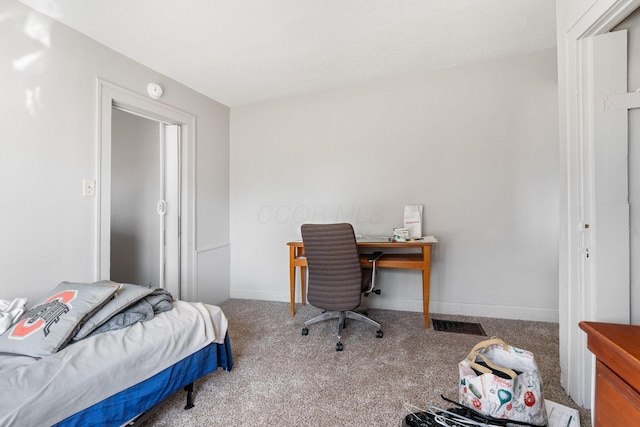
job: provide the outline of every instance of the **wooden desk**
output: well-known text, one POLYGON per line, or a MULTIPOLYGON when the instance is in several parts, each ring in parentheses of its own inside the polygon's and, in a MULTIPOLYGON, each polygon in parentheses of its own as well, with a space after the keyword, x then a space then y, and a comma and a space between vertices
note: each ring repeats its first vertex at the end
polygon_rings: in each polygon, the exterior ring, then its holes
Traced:
POLYGON ((587 333, 588 339, 587 343, 589 350, 596 356, 596 368, 594 408, 594 427, 611 426, 625 426, 640 425, 640 326, 592 322, 580 322, 579 326, 587 333))
MULTIPOLYGON (((419 249, 418 253, 384 253, 376 262, 376 268, 393 268, 421 270, 422 272, 424 327, 428 329, 429 321, 430 274, 431 246, 435 243, 424 241, 417 241, 398 243, 384 242, 358 241, 357 245, 361 252, 377 249, 383 251, 390 248, 397 249, 419 249)), ((307 261, 304 255, 304 246, 302 241, 287 242, 289 249, 290 289, 290 306, 291 316, 295 316, 295 279, 296 267, 300 267, 302 306, 306 304, 306 275, 307 261)), ((371 265, 363 255, 360 260, 364 268, 371 265)))

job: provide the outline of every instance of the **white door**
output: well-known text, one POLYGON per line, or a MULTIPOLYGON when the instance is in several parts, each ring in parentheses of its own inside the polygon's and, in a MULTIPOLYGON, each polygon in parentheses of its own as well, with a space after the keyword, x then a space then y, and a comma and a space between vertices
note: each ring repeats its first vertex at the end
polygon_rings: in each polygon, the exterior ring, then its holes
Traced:
POLYGON ((577 222, 569 225, 577 228, 578 246, 575 286, 569 286, 567 298, 567 323, 561 326, 561 334, 564 338, 564 328, 568 330, 565 354, 561 354, 563 384, 579 404, 588 406, 590 401, 594 359, 587 347, 586 336, 577 325, 582 320, 618 323, 629 323, 630 309, 628 167, 628 112, 619 105, 627 95, 627 31, 617 31, 591 37, 582 41, 585 45, 583 61, 588 64, 580 76, 589 94, 581 99, 583 119, 580 130, 582 142, 576 154, 576 175, 568 178, 577 180, 577 222))
POLYGON ((181 235, 180 228, 181 219, 180 202, 180 172, 181 128, 177 125, 162 124, 160 145, 161 159, 161 165, 160 174, 162 187, 158 204, 158 211, 161 221, 159 230, 160 234, 159 256, 160 260, 160 286, 168 291, 176 298, 180 298, 180 267, 181 263, 180 254, 180 239, 181 235))
POLYGON ((585 173, 590 179, 584 181, 589 183, 591 196, 585 199, 594 201, 586 208, 585 225, 590 224, 592 228, 582 229, 593 249, 590 254, 590 272, 585 276, 591 279, 584 290, 593 297, 591 308, 586 314, 587 318, 582 320, 597 320, 603 322, 630 323, 630 274, 628 178, 628 112, 626 103, 632 94, 627 94, 627 30, 622 30, 592 37, 593 73, 593 146, 585 163, 585 173))
MULTIPOLYGON (((616 26, 615 30, 626 29, 628 34, 628 73, 627 88, 629 93, 623 95, 627 100, 621 107, 628 108, 629 142, 629 195, 630 217, 630 269, 631 299, 631 324, 640 325, 640 94, 636 92, 640 89, 640 9, 637 9, 616 26)), ((622 99, 622 95, 616 98, 622 99)))

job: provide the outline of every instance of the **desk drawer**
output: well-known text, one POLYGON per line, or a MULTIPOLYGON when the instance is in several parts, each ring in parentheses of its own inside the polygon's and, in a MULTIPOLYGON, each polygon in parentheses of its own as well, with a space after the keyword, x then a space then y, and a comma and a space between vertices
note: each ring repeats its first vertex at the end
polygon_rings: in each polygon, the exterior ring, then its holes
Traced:
POLYGON ((604 364, 598 360, 596 363, 596 377, 594 409, 595 427, 618 426, 635 426, 640 425, 640 396, 637 391, 624 381, 604 364))

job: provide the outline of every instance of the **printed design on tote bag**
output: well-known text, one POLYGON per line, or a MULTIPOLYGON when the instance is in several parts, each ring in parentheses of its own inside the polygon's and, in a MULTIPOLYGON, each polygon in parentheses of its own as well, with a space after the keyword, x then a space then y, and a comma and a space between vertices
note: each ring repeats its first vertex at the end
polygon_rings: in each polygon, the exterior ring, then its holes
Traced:
POLYGON ((76 298, 78 290, 66 290, 50 297, 43 303, 30 309, 24 314, 19 322, 14 326, 9 335, 9 339, 16 339, 21 340, 27 338, 42 329, 45 337, 50 333, 50 329, 53 324, 57 323, 62 315, 70 311, 72 307, 70 303, 76 298))
POLYGON ((543 392, 543 383, 533 353, 510 345, 496 337, 477 343, 466 357, 459 364, 459 403, 483 415, 533 426, 547 426, 546 409, 543 392))

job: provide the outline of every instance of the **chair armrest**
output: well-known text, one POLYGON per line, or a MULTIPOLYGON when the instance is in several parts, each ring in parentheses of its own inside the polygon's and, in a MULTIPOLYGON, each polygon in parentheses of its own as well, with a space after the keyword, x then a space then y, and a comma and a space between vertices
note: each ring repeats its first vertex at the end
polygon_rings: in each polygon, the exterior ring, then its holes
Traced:
POLYGON ((373 262, 377 260, 383 253, 384 252, 378 251, 375 252, 368 256, 367 260, 369 261, 367 262, 373 262))

